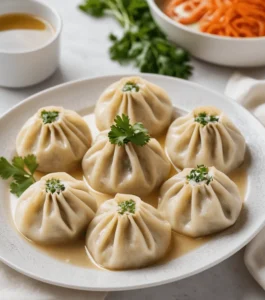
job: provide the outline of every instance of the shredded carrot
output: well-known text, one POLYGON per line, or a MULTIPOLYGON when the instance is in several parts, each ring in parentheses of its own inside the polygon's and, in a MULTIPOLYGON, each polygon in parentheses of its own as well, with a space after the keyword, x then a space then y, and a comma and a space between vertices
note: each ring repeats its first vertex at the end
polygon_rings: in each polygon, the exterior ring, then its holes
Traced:
POLYGON ((171 0, 164 6, 164 12, 171 18, 184 25, 199 24, 200 31, 223 36, 238 37, 258 37, 265 36, 265 0, 171 0))

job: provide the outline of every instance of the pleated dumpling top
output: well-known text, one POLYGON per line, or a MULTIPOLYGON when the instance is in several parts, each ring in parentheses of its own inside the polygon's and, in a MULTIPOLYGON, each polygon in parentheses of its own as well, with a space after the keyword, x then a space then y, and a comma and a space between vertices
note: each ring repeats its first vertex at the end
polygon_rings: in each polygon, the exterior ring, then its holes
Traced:
POLYGON ((97 126, 102 132, 111 126, 116 115, 121 115, 123 114, 128 115, 132 123, 142 122, 145 128, 147 128, 151 136, 157 136, 163 133, 171 123, 173 111, 173 107, 170 99, 166 91, 162 88, 140 77, 126 77, 118 81, 107 87, 98 100, 95 111, 96 121, 97 126))
POLYGON ((219 170, 227 174, 239 166, 244 160, 246 145, 244 137, 241 133, 223 112, 214 107, 200 107, 195 109, 187 115, 176 119, 171 125, 168 131, 166 139, 166 150, 172 162, 177 168, 181 170, 185 168, 195 168, 197 165, 204 164, 208 166, 214 166, 219 170))
POLYGON ((69 242, 79 238, 81 234, 85 232, 89 223, 95 215, 97 209, 97 205, 96 201, 89 192, 86 184, 82 181, 77 180, 71 176, 63 172, 61 173, 52 173, 41 178, 41 180, 30 186, 19 198, 15 214, 15 222, 19 231, 28 238, 38 243, 45 244, 61 244, 69 242))
POLYGON ((43 107, 25 123, 18 135, 16 141, 16 147, 18 155, 25 156, 29 154, 33 154, 36 156, 38 164, 38 170, 46 173, 53 172, 58 172, 62 171, 67 172, 72 170, 78 167, 84 155, 90 146, 92 140, 90 130, 88 126, 81 116, 74 111, 65 109, 62 107, 57 107, 52 106, 48 107, 43 107))
POLYGON ((86 238, 86 246, 96 263, 108 269, 114 269, 118 270, 140 268, 151 264, 163 257, 169 248, 171 237, 171 228, 169 224, 154 207, 144 202, 137 196, 126 194, 117 194, 114 198, 103 203, 99 208, 95 217, 89 225, 86 238))

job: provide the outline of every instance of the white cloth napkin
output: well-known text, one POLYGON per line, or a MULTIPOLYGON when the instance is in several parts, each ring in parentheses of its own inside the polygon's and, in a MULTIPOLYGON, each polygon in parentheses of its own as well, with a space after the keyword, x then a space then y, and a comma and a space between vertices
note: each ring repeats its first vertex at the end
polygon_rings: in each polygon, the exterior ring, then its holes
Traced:
MULTIPOLYGON (((244 76, 239 73, 235 73, 230 79, 226 87, 225 94, 235 100, 239 103, 245 107, 259 119, 265 127, 265 80, 258 80, 244 76)), ((265 291, 265 228, 263 228, 259 234, 250 242, 246 248, 244 258, 246 266, 254 278, 262 287, 265 291)))
POLYGON ((101 300, 105 299, 106 293, 100 292, 93 292, 81 291, 73 290, 55 286, 40 282, 25 276, 17 272, 0 262, 0 300, 74 300, 101 300))

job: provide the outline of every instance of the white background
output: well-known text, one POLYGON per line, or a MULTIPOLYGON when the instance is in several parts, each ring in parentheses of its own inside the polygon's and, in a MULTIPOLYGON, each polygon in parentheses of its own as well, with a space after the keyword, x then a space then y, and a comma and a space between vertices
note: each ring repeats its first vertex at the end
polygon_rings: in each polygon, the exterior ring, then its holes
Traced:
MULTIPOLYGON (((80 78, 110 74, 137 72, 132 66, 121 66, 109 59, 107 50, 109 45, 108 38, 107 38, 110 31, 118 33, 120 27, 111 18, 96 19, 84 14, 77 9, 77 6, 81 0, 45 0, 44 2, 53 6, 59 12, 62 17, 64 25, 62 36, 61 63, 59 68, 53 76, 44 82, 36 86, 24 89, 14 89, 0 88, 0 114, 4 113, 13 106, 32 94, 61 83, 80 78)), ((265 293, 252 278, 247 271, 243 261, 243 251, 240 252, 217 266, 197 275, 178 282, 158 287, 134 291, 110 293, 107 297, 108 300, 160 300, 224 300, 258 300, 265 299, 265 293)), ((193 75, 190 80, 220 92, 223 92, 227 81, 231 75, 236 70, 232 69, 219 67, 196 60, 191 60, 194 67, 193 75)), ((261 68, 239 70, 246 75, 257 78, 265 78, 265 67, 261 68)))

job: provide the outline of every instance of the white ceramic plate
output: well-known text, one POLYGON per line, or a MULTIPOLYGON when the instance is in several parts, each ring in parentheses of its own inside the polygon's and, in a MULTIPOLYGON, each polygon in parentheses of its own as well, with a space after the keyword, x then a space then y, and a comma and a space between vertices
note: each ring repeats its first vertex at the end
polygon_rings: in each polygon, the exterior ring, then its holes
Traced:
MULTIPOLYGON (((251 159, 248 171, 249 176, 248 187, 244 208, 236 225, 216 236, 207 243, 183 256, 163 265, 159 265, 137 270, 116 272, 95 270, 75 266, 58 261, 35 248, 18 235, 12 224, 8 186, 6 182, 0 181, 0 257, 2 261, 18 271, 36 279, 53 284, 72 288, 90 290, 122 290, 140 288, 176 281, 202 271, 218 263, 227 258, 244 246, 261 228, 264 223, 265 215, 265 187, 264 183, 265 175, 264 163, 265 159, 265 129, 248 111, 221 95, 189 82, 172 78, 155 75, 141 75, 146 79, 164 88, 169 94, 175 106, 188 111, 199 105, 213 105, 218 107, 230 117, 246 138, 251 159)), ((12 158, 15 151, 15 138, 23 123, 42 106, 53 105, 60 105, 84 114, 88 106, 93 106, 101 93, 107 86, 121 78, 120 75, 81 80, 64 84, 32 96, 5 114, 0 120, 0 143, 1 147, 0 156, 12 158)))

